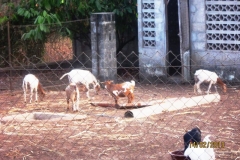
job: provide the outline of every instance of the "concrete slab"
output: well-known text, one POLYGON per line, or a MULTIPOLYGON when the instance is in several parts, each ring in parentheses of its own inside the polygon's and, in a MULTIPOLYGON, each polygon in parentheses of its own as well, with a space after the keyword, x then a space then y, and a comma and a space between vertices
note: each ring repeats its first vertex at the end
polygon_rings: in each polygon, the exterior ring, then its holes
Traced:
POLYGON ((12 121, 34 121, 39 120, 46 121, 66 120, 76 120, 83 119, 87 117, 86 115, 70 114, 61 113, 43 112, 34 112, 32 113, 28 113, 18 114, 2 117, 0 120, 2 123, 6 123, 12 121))
POLYGON ((151 105, 152 106, 142 108, 129 110, 126 113, 125 111, 124 117, 129 117, 140 118, 149 116, 161 113, 164 111, 172 111, 181 109, 186 108, 192 107, 204 104, 206 104, 214 102, 219 102, 220 100, 220 95, 218 94, 210 94, 208 95, 196 96, 189 98, 184 98, 186 97, 180 98, 176 98, 166 99, 162 101, 157 102, 157 101, 151 105))

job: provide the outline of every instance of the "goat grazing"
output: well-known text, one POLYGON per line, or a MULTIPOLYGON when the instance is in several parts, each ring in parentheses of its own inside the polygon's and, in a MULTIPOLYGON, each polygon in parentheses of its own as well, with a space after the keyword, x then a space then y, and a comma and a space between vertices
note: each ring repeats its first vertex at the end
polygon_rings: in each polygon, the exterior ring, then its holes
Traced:
POLYGON ((89 100, 90 99, 91 99, 89 95, 89 85, 92 84, 94 88, 96 93, 100 90, 100 85, 97 80, 95 76, 89 71, 87 70, 78 69, 74 69, 69 72, 64 74, 60 79, 60 80, 64 78, 67 74, 68 75, 69 83, 74 83, 78 85, 80 83, 81 83, 85 86, 87 90, 86 94, 89 100))
MULTIPOLYGON (((210 146, 212 145, 207 145, 212 143, 209 142, 211 142, 209 138, 210 136, 211 135, 207 135, 203 140, 203 143, 206 143, 207 148, 200 146, 192 147, 194 146, 187 146, 189 147, 185 150, 184 155, 184 156, 188 156, 191 160, 215 160, 215 156, 214 149, 210 146)), ((196 143, 197 145, 200 143, 196 143)))
POLYGON ((75 111, 79 111, 79 104, 80 96, 78 88, 76 84, 74 83, 70 83, 66 88, 65 90, 67 99, 67 103, 68 105, 67 110, 69 110, 69 101, 73 102, 72 103, 72 110, 75 111))
POLYGON ((26 104, 26 93, 28 88, 28 84, 30 88, 30 104, 32 101, 33 91, 35 91, 35 100, 37 103, 38 99, 38 94, 37 94, 38 92, 41 98, 42 99, 43 99, 46 93, 43 88, 38 79, 35 75, 31 74, 28 74, 24 77, 22 86, 24 93, 24 100, 26 104))
POLYGON ((215 72, 213 72, 206 70, 200 69, 196 71, 194 75, 195 83, 194 88, 194 92, 196 95, 196 91, 197 89, 197 93, 202 94, 202 92, 200 88, 200 84, 204 82, 210 83, 209 84, 209 85, 208 89, 206 93, 209 94, 210 92, 210 91, 212 84, 213 84, 217 93, 218 93, 217 88, 215 84, 217 83, 222 89, 224 93, 228 90, 227 89, 225 82, 224 84, 223 82, 218 76, 215 72))
POLYGON ((186 150, 189 145, 190 141, 191 143, 196 142, 200 142, 201 140, 201 132, 199 128, 197 127, 194 128, 190 131, 186 132, 183 137, 184 141, 184 151, 186 150))
POLYGON ((126 82, 119 84, 114 84, 113 81, 107 81, 103 82, 105 86, 105 87, 110 94, 115 100, 115 105, 118 105, 118 101, 119 97, 128 97, 128 103, 132 103, 133 99, 134 99, 134 95, 133 93, 135 85, 135 81, 132 80, 131 82, 126 82))

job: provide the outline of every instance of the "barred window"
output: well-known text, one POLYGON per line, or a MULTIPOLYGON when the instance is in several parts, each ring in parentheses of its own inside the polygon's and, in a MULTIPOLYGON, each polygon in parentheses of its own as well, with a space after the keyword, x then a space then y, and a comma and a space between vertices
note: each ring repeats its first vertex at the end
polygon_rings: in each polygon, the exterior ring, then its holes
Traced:
POLYGON ((238 0, 206 0, 206 23, 207 45, 207 49, 210 50, 215 50, 234 51, 239 51, 240 49, 240 1, 238 0))

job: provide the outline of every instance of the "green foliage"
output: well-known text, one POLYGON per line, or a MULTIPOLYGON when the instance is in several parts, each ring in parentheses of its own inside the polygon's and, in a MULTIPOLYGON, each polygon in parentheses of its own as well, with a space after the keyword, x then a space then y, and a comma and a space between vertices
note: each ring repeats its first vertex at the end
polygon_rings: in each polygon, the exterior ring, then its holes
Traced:
MULTIPOLYGON (((12 6, 12 13, 9 19, 6 16, 0 17, 0 24, 9 20, 11 21, 11 24, 22 25, 35 25, 35 28, 30 28, 32 29, 26 31, 22 36, 23 39, 44 40, 47 34, 51 33, 51 26, 56 25, 61 29, 58 30, 61 34, 73 37, 73 35, 77 35, 81 34, 83 38, 89 36, 90 27, 89 23, 85 23, 74 27, 74 23, 66 25, 63 27, 62 23, 68 21, 72 21, 82 19, 86 19, 90 18, 91 13, 98 12, 114 12, 116 16, 116 23, 118 38, 121 39, 120 36, 129 35, 129 33, 133 34, 132 33, 137 30, 137 0, 22 0, 16 7, 12 6)), ((119 43, 125 43, 120 40, 119 43)))
POLYGON ((2 16, 4 17, 0 17, 0 24, 2 24, 8 21, 8 20, 7 16, 2 16))

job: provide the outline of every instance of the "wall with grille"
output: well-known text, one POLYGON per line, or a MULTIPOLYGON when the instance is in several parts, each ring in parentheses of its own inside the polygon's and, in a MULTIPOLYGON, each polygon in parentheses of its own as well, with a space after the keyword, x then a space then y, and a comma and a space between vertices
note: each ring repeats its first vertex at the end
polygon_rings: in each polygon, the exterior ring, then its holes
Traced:
MULTIPOLYGON (((199 0, 188 1, 189 7, 185 9, 188 11, 178 13, 189 13, 189 33, 190 37, 185 39, 189 40, 190 56, 191 61, 186 64, 190 64, 190 74, 192 78, 195 69, 203 68, 213 70, 221 74, 224 79, 233 81, 237 80, 240 76, 237 71, 240 67, 239 62, 239 43, 240 21, 239 23, 240 15, 240 2, 233 0, 207 0, 203 1, 199 0), (235 67, 231 67, 233 63, 235 67), (229 78, 234 77, 236 78, 229 78)), ((146 0, 138 0, 138 23, 139 29, 138 34, 140 77, 144 77, 148 76, 150 81, 156 77, 165 77, 169 75, 169 60, 168 58, 170 54, 169 45, 168 28, 166 10, 168 3, 164 1, 146 0)), ((184 56, 181 56, 182 69, 184 67, 184 56)), ((179 21, 181 27, 185 27, 184 21, 179 21)), ((185 44, 185 41, 179 43, 185 44)))
POLYGON ((194 0, 189 1, 190 15, 190 30, 191 52, 192 60, 191 64, 193 65, 192 70, 199 68, 205 68, 214 69, 221 73, 222 77, 228 80, 234 80, 230 77, 235 77, 235 79, 240 76, 237 71, 240 67, 238 63, 240 58, 238 52, 240 51, 239 47, 240 41, 239 43, 240 23, 239 21, 240 17, 240 2, 231 0, 206 0, 204 1, 194 0), (232 64, 236 65, 233 69, 232 64))
POLYGON ((138 35, 139 39, 138 43, 139 47, 139 56, 140 76, 143 80, 147 75, 149 78, 149 80, 154 79, 155 76, 166 76, 166 40, 165 23, 166 25, 165 18, 165 1, 149 0, 138 0, 138 35))

